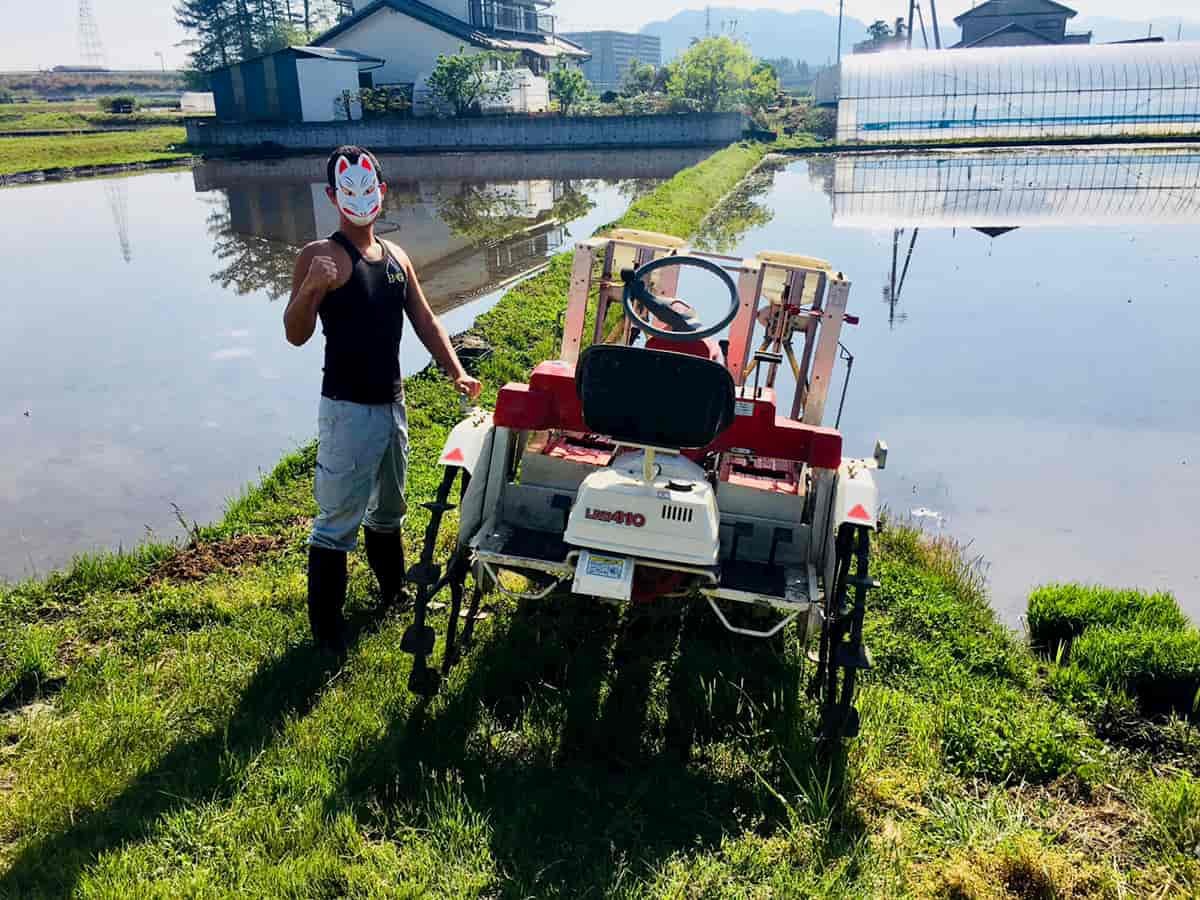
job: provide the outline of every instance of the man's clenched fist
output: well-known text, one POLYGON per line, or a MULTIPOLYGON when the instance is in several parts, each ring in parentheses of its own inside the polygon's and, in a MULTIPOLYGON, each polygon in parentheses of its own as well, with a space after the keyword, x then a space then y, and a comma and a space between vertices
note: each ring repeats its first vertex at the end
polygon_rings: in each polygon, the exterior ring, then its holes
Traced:
POLYGON ((321 292, 326 292, 336 284, 338 277, 338 267, 332 258, 328 256, 315 256, 311 262, 305 280, 310 287, 321 292))

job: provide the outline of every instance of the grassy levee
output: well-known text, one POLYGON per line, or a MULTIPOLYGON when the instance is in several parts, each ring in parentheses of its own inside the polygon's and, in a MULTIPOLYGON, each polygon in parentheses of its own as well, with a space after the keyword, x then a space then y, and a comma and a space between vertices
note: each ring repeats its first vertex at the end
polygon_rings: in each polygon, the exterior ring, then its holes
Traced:
POLYGON ((183 125, 184 115, 181 111, 142 111, 126 114, 115 114, 102 111, 95 101, 76 103, 51 103, 35 102, 16 104, 0 104, 0 133, 28 131, 85 130, 108 126, 150 126, 183 125))
MULTIPOLYGON (((898 527, 877 540, 869 635, 876 662, 862 690, 863 733, 843 757, 818 754, 802 652, 795 642, 756 643, 725 634, 702 605, 617 610, 603 605, 494 602, 472 649, 430 704, 418 702, 405 687, 410 662, 398 647, 408 616, 371 612, 371 579, 359 554, 352 556, 349 606, 359 639, 340 668, 307 647, 304 605, 304 544, 311 501, 312 447, 288 458, 184 550, 149 546, 132 554, 80 561, 65 574, 17 586, 0 595, 0 716, 0 897, 816 896, 899 897, 1189 896, 1200 888, 1200 864, 1193 853, 1200 789, 1185 769, 1200 747, 1190 730, 1175 727, 1180 772, 1154 779, 1150 750, 1099 738, 1089 713, 1054 698, 1038 661, 993 618, 980 584, 953 551, 898 527)), ((481 368, 489 393, 553 352, 556 321, 564 305, 570 260, 559 256, 546 271, 511 290, 474 328, 496 348, 481 368)), ((762 158, 764 147, 734 146, 685 172, 634 204, 621 224, 685 234, 762 158)), ((457 400, 437 373, 424 372, 407 381, 413 439, 410 499, 414 505, 431 494, 441 440, 459 417, 457 400)), ((410 554, 424 517, 409 521, 410 554)))
POLYGON ((184 127, 170 126, 146 128, 142 130, 40 137, 7 137, 0 140, 0 176, 53 169, 149 162, 188 157, 189 153, 178 148, 187 140, 184 127))

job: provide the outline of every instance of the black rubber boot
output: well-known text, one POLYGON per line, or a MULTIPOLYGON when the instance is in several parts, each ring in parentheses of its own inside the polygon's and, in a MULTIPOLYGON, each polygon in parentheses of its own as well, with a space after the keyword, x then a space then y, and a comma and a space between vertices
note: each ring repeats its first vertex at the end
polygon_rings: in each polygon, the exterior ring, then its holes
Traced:
POLYGON ((338 653, 344 653, 347 643, 346 628, 343 612, 347 583, 347 553, 310 545, 308 571, 308 611, 314 642, 318 647, 338 653))
POLYGON ((397 602, 404 585, 405 579, 404 550, 401 532, 381 532, 364 527, 367 560, 379 584, 380 589, 381 605, 387 607, 397 602))

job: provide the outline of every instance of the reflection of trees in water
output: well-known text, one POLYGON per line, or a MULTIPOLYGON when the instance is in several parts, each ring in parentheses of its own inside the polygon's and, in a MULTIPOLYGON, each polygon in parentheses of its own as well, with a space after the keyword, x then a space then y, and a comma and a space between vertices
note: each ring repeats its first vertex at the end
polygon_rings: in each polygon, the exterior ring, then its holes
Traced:
MULTIPOLYGON (((290 294, 292 271, 299 244, 313 236, 295 228, 300 220, 311 221, 312 207, 308 194, 289 186, 283 192, 242 188, 243 194, 233 197, 225 190, 200 197, 211 206, 206 225, 213 242, 213 254, 220 265, 210 280, 243 296, 263 291, 274 301, 290 294), (270 236, 255 232, 262 227, 270 236)), ((551 222, 565 224, 588 214, 596 205, 590 196, 602 182, 591 180, 570 181, 528 181, 505 185, 474 184, 465 186, 437 200, 437 213, 454 235, 469 240, 474 247, 495 247, 551 222)), ((402 208, 424 203, 418 191, 399 189, 388 194, 376 231, 383 236, 396 231, 399 226, 388 218, 402 208)), ((553 242, 548 234, 540 233, 541 255, 554 249, 562 234, 553 242)), ((518 254, 514 245, 501 268, 510 268, 518 254)))
POLYGON ((549 207, 537 208, 538 198, 532 194, 526 196, 516 187, 466 184, 458 191, 442 198, 438 205, 438 215, 454 234, 482 244, 505 239, 526 229, 531 225, 551 220, 565 223, 583 216, 596 205, 587 192, 574 182, 553 182, 549 207))
POLYGON ((773 211, 759 201, 773 186, 775 175, 789 164, 786 159, 768 159, 740 184, 706 219, 693 243, 699 249, 713 252, 726 253, 734 249, 748 231, 768 224, 773 219, 773 211))
POLYGON ((622 180, 617 183, 617 191, 623 199, 632 202, 649 193, 662 183, 666 179, 656 178, 631 178, 622 180))
POLYGON ((828 197, 833 198, 835 189, 836 158, 830 155, 808 157, 806 161, 807 171, 810 181, 819 187, 828 197))
POLYGON ((211 276, 211 280, 226 289, 233 288, 240 296, 265 290, 273 301, 290 294, 293 266, 298 248, 257 235, 239 233, 233 230, 228 198, 222 192, 212 202, 212 208, 207 218, 207 229, 213 240, 213 254, 221 264, 221 268, 211 276))

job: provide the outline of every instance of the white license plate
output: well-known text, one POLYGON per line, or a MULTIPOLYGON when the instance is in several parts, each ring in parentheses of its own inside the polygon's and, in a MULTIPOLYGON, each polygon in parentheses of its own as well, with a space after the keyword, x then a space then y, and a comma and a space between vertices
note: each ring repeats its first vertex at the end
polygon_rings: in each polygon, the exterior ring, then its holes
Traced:
POLYGON ((628 557, 585 551, 581 552, 576 568, 572 591, 576 593, 613 599, 627 600, 631 597, 634 561, 628 557))

